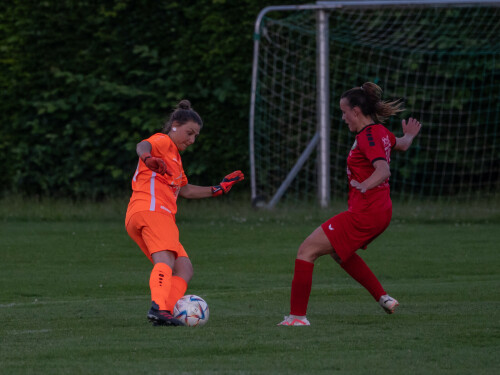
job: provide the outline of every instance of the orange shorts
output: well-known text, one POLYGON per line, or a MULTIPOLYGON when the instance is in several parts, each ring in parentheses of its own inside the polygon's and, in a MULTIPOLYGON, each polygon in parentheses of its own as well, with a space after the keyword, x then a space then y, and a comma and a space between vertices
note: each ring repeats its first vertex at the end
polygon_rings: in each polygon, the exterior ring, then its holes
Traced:
POLYGON ((165 214, 152 211, 141 211, 133 214, 126 225, 126 229, 129 235, 138 245, 147 257, 152 261, 151 254, 161 251, 171 251, 175 253, 176 257, 188 257, 187 253, 182 245, 179 241, 179 232, 174 219, 172 215, 165 214))

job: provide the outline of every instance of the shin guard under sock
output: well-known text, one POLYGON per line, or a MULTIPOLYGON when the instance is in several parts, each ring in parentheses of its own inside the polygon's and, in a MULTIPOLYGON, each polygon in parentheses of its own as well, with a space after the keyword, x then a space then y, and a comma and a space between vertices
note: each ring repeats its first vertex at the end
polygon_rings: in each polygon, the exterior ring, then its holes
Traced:
POLYGON ((341 263, 341 267, 353 278, 369 291, 376 301, 379 301, 380 297, 386 293, 382 286, 376 277, 360 256, 354 253, 347 261, 341 263))
POLYGON ((290 315, 304 316, 306 315, 307 307, 312 285, 312 279, 314 264, 300 259, 295 259, 295 265, 294 276, 292 282, 290 305, 290 315))
POLYGON ((167 303, 167 310, 173 312, 173 309, 176 303, 185 293, 187 289, 187 283, 182 277, 176 276, 172 276, 171 286, 170 293, 166 301, 167 303))
POLYGON ((172 270, 167 264, 163 263, 156 263, 151 273, 150 278, 151 299, 159 306, 159 310, 167 310, 167 301, 171 288, 172 270))

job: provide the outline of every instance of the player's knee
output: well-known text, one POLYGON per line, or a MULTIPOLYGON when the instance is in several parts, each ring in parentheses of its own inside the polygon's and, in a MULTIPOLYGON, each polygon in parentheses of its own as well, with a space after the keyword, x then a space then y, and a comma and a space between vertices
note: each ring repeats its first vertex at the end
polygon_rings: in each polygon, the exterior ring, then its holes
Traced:
POLYGON ((175 261, 175 255, 173 252, 165 250, 166 251, 161 251, 153 253, 151 256, 154 264, 161 263, 163 263, 167 265, 172 269, 175 261))
POLYGON ((297 254, 297 259, 306 260, 304 261, 313 262, 319 257, 316 253, 316 250, 306 239, 299 247, 297 254))

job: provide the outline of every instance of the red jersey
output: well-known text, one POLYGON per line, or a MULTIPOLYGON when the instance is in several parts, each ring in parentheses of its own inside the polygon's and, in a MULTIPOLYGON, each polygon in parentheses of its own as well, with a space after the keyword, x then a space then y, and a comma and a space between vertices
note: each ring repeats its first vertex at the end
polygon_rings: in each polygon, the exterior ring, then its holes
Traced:
POLYGON ((369 213, 374 211, 385 210, 392 207, 392 203, 390 197, 389 178, 378 186, 363 193, 350 185, 351 180, 362 182, 372 175, 375 169, 373 163, 378 160, 386 160, 390 165, 390 156, 392 148, 396 145, 396 136, 381 124, 373 124, 365 127, 356 135, 355 141, 349 153, 347 160, 347 173, 349 184, 348 211, 359 213, 369 213))
POLYGON ((187 177, 184 172, 179 151, 168 135, 161 133, 156 133, 146 140, 152 145, 151 155, 163 159, 167 165, 169 172, 173 172, 172 177, 166 174, 161 175, 151 171, 140 158, 137 168, 132 180, 132 188, 133 192, 128 207, 126 217, 126 224, 133 213, 141 211, 155 211, 161 213, 175 215, 177 211, 177 207, 176 202, 180 189, 188 183, 187 177))

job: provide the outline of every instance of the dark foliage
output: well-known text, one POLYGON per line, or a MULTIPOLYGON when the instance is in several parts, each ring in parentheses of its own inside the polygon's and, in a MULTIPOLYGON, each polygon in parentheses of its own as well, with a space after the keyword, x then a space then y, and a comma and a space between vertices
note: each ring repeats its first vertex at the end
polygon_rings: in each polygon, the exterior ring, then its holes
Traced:
POLYGON ((166 117, 181 99, 188 99, 203 118, 205 126, 197 143, 182 156, 191 183, 208 184, 218 182, 223 175, 235 169, 248 170, 248 119, 254 22, 261 9, 279 1, 243 0, 239 1, 213 0, 180 1, 152 0, 79 1, 61 0, 26 1, 15 0, 0 4, 0 77, 1 93, 0 162, 2 166, 0 193, 15 192, 30 195, 97 199, 128 191, 130 179, 137 161, 135 146, 139 141, 160 130, 166 117))

